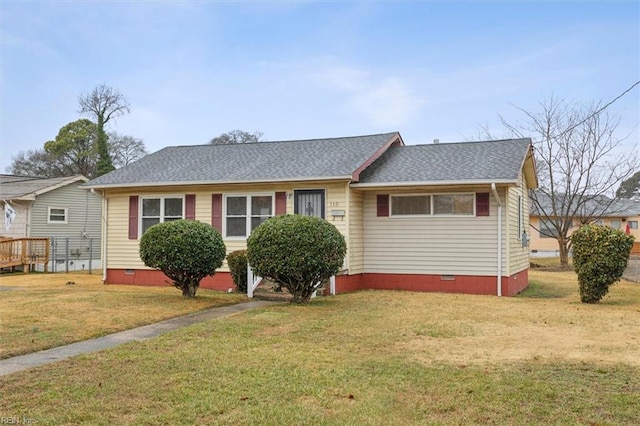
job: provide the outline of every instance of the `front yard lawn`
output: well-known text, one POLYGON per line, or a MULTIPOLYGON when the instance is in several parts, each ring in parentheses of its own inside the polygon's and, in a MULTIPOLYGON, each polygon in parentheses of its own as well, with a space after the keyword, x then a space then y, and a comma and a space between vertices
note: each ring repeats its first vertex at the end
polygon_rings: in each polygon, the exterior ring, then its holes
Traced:
POLYGON ((411 424, 565 424, 636 425, 640 408, 640 342, 638 323, 640 312, 640 285, 625 282, 615 285, 599 305, 580 304, 576 282, 569 272, 530 271, 534 290, 513 298, 489 296, 381 291, 368 291, 316 299, 309 306, 277 305, 191 326, 148 341, 130 343, 117 348, 2 377, 1 416, 24 416, 44 424, 230 424, 406 425, 411 424))
POLYGON ((6 358, 96 337, 178 316, 185 315, 211 307, 233 304, 247 300, 245 295, 223 293, 199 289, 196 300, 185 300, 175 287, 144 287, 117 285, 102 285, 100 274, 77 273, 73 274, 30 274, 3 275, 0 279, 0 287, 12 287, 10 291, 0 291, 0 358, 6 358))

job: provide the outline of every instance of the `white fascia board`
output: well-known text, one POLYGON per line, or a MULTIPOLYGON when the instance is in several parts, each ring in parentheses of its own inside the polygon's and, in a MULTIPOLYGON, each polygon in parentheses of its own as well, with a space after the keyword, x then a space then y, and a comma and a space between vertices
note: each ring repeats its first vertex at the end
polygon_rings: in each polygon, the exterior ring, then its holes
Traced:
POLYGON ((361 183, 353 183, 349 186, 353 188, 372 188, 370 189, 379 188, 399 187, 422 186, 446 186, 463 185, 467 186, 472 185, 490 185, 494 183, 498 185, 517 185, 517 180, 507 179, 499 180, 492 179, 488 180, 462 180, 440 181, 420 181, 398 182, 383 182, 361 183))
POLYGON ((113 189, 122 188, 145 187, 183 186, 221 185, 254 184, 262 184, 266 183, 277 184, 295 182, 311 181, 352 180, 349 174, 344 176, 320 177, 294 177, 278 180, 267 179, 257 180, 227 181, 189 181, 155 182, 144 182, 121 184, 91 185, 82 185, 83 188, 92 189, 113 189))

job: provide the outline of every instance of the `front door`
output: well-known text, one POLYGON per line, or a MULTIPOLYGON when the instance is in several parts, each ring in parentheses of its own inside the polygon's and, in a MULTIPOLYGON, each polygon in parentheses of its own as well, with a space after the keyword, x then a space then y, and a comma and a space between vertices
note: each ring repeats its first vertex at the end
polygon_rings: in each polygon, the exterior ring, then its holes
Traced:
POLYGON ((325 191, 321 189, 317 190, 294 190, 294 213, 309 216, 313 216, 323 218, 325 217, 325 191))

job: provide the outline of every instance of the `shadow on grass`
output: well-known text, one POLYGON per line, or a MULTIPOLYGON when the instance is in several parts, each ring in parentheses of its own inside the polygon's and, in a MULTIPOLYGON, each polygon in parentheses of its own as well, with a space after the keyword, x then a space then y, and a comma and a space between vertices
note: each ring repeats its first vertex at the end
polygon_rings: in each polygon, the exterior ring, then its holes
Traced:
POLYGON ((575 292, 575 289, 562 286, 555 286, 551 284, 533 280, 531 280, 527 288, 515 297, 527 298, 548 299, 563 298, 569 296, 575 292))

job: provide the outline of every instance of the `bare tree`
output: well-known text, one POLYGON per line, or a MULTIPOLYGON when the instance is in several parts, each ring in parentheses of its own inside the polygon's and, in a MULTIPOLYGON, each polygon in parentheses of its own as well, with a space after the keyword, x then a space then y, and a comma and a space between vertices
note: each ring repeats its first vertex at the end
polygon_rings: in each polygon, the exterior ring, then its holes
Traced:
POLYGON ((69 172, 69 165, 53 154, 47 152, 43 149, 35 149, 37 150, 20 151, 16 156, 12 158, 12 163, 7 167, 6 171, 10 174, 22 176, 46 178, 67 176, 74 173, 69 172))
POLYGON ((620 118, 610 115, 605 109, 610 103, 604 106, 600 102, 589 105, 576 105, 551 97, 539 103, 540 111, 534 112, 517 107, 525 116, 524 124, 511 124, 501 117, 504 125, 515 136, 533 138, 540 187, 531 193, 533 208, 544 223, 538 230, 544 235, 555 238, 558 242, 561 263, 567 266, 570 247, 569 233, 576 218, 583 224, 597 220, 610 211, 615 189, 638 169, 639 162, 636 151, 625 151, 623 144, 626 138, 617 138, 616 133, 620 118))
POLYGON ((79 112, 90 116, 95 119, 98 130, 98 136, 97 147, 99 158, 97 166, 97 176, 110 172, 115 168, 108 150, 108 138, 104 128, 107 123, 112 119, 116 118, 130 112, 129 101, 118 90, 105 85, 101 84, 88 93, 79 96, 78 101, 80 108, 79 112))
POLYGON ((120 135, 114 132, 108 133, 109 150, 113 159, 113 163, 116 168, 124 166, 146 155, 147 151, 144 143, 142 139, 133 137, 128 135, 120 135))
POLYGON ((209 144, 219 145, 226 144, 251 143, 262 142, 263 133, 258 131, 251 133, 245 131, 239 130, 233 130, 222 134, 210 140, 209 144))

